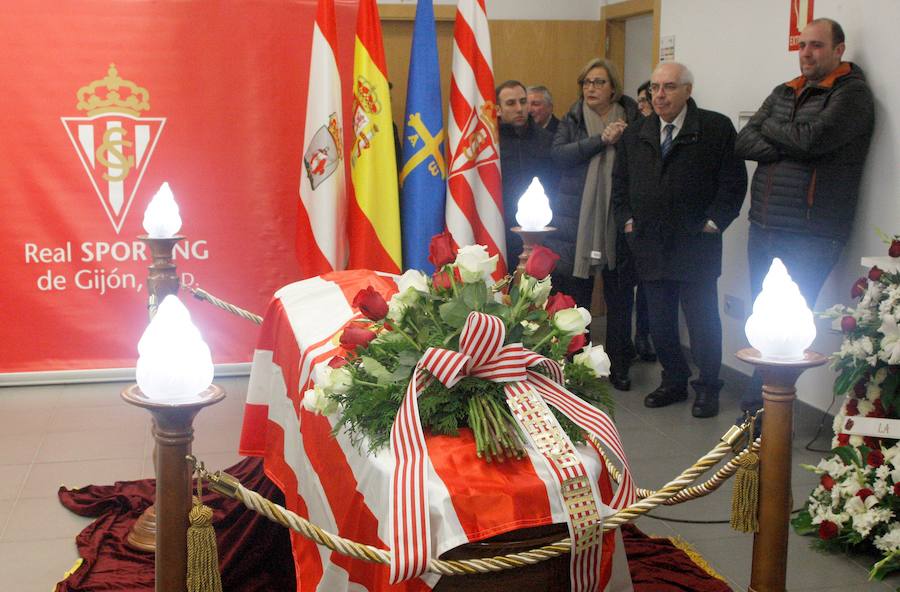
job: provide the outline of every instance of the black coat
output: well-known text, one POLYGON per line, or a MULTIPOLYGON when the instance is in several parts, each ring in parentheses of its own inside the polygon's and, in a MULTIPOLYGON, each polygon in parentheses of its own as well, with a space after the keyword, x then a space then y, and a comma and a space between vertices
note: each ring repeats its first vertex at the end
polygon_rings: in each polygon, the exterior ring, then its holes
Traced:
POLYGON ((518 225, 515 217, 519 199, 528 187, 534 176, 538 177, 549 197, 555 192, 558 181, 558 174, 550 158, 550 148, 553 138, 546 130, 535 125, 530 116, 523 130, 517 130, 510 124, 501 123, 499 127, 501 173, 503 190, 504 220, 506 228, 507 261, 514 269, 522 249, 522 240, 508 229, 518 225))
MULTIPOLYGON (((578 99, 561 121, 554 137, 551 153, 554 163, 560 170, 559 184, 555 197, 551 198, 551 207, 553 211, 552 225, 558 229, 544 240, 544 244, 561 256, 557 266, 557 272, 566 275, 572 274, 582 197, 586 177, 591 159, 607 146, 598 135, 589 137, 586 128, 583 112, 583 99, 578 99)), ((640 118, 636 101, 624 95, 618 100, 625 110, 627 124, 631 125, 640 118)))
POLYGON ((641 281, 663 280, 692 281, 717 277, 721 274, 722 244, 721 234, 739 213, 747 188, 746 165, 734 155, 735 129, 730 120, 722 114, 697 108, 693 99, 689 99, 684 123, 665 162, 660 159, 660 120, 656 113, 629 126, 619 143, 613 174, 612 200, 617 227, 622 231, 627 221, 633 218, 633 232, 627 236, 641 281), (702 233, 707 220, 712 220, 719 228, 719 233, 702 233))
POLYGON ((832 76, 818 86, 804 87, 802 78, 777 86, 739 134, 736 143, 736 153, 742 158, 759 162, 751 186, 750 221, 761 226, 816 235, 845 242, 850 233, 859 191, 860 182, 874 127, 874 102, 862 70, 853 64, 847 63, 832 76))

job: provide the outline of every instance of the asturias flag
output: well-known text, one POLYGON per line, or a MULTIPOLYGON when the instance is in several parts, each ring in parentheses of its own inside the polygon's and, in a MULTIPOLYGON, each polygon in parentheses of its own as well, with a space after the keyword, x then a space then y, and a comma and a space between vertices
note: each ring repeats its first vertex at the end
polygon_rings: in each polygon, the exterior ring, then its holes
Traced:
POLYGON ((444 133, 439 65, 432 0, 418 0, 412 42, 404 129, 401 137, 402 149, 402 167, 400 175, 404 268, 433 271, 433 266, 428 260, 428 248, 431 237, 443 231, 444 225, 446 167, 444 153, 444 133))
POLYGON ((401 252, 399 206, 396 158, 392 124, 392 113, 380 22, 375 0, 361 0, 359 4, 354 56, 353 83, 353 144, 350 148, 350 156, 353 197, 350 201, 348 217, 348 231, 350 239, 350 267, 397 273, 401 270, 401 252))
POLYGON ((346 186, 343 156, 343 129, 340 81, 336 58, 336 32, 334 0, 318 0, 317 14, 313 30, 300 182, 297 230, 295 245, 302 278, 346 268, 348 249, 346 231, 346 186))

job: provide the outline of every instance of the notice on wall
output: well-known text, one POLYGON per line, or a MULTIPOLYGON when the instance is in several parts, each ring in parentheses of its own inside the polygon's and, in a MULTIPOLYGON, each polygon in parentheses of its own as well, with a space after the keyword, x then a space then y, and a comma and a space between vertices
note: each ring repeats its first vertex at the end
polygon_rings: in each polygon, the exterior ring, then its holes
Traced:
MULTIPOLYGON (((3 304, 0 308, 0 373, 85 370, 135 367, 137 342, 147 325, 149 251, 140 240, 144 210, 163 182, 168 182, 179 205, 184 239, 176 246, 174 261, 181 280, 252 312, 262 314, 276 289, 300 278, 294 247, 310 49, 316 1, 221 4, 211 11, 208 4, 175 1, 114 3, 59 0, 52 11, 34 9, 34 3, 11 3, 0 16, 0 38, 4 39, 5 57, 0 66, 6 96, 17 99, 0 112, 0 190, 5 208, 0 223, 0 266, 4 271, 3 304)), ((259 327, 181 292, 181 296, 219 365, 250 361, 259 327)), ((356 6, 338 2, 338 58, 342 71, 351 72, 356 6)), ((344 97, 352 97, 348 75, 344 97)))
POLYGON ((799 40, 800 34, 805 26, 814 18, 813 14, 814 0, 789 0, 790 6, 789 29, 789 51, 797 51, 799 48, 799 40))
POLYGON ((661 36, 659 48, 659 63, 675 61, 675 35, 670 35, 668 36, 661 36))

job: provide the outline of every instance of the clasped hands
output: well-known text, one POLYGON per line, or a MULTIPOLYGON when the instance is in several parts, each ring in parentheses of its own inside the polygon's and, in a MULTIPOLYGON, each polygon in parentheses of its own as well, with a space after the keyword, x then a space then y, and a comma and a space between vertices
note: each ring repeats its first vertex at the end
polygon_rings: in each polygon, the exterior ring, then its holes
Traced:
POLYGON ((613 122, 606 126, 606 127, 601 134, 601 139, 605 144, 610 145, 617 143, 627 126, 625 122, 621 120, 613 122))

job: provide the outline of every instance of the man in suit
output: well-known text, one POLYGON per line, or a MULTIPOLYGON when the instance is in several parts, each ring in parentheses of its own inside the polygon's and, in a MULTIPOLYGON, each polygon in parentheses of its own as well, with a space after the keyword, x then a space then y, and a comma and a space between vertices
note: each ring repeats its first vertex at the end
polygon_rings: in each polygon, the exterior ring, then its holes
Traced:
POLYGON ((528 87, 527 93, 529 112, 537 125, 545 129, 552 135, 556 133, 560 120, 553 114, 553 100, 550 92, 545 86, 540 85, 528 87))
POLYGON ((700 371, 699 378, 691 383, 696 394, 691 413, 698 418, 718 415, 718 396, 723 382, 719 379, 722 351, 722 331, 718 308, 717 279, 721 272, 722 234, 739 213, 747 187, 746 167, 734 154, 735 128, 727 116, 698 108, 691 96, 694 78, 685 65, 671 62, 658 65, 651 78, 651 95, 655 113, 629 126, 622 138, 613 173, 612 198, 615 218, 630 244, 639 278, 644 285, 650 314, 650 333, 663 369, 662 384, 645 398, 646 407, 661 407, 687 399, 687 385, 692 373, 681 351, 678 328, 678 305, 683 309, 688 327, 692 356, 700 371))

